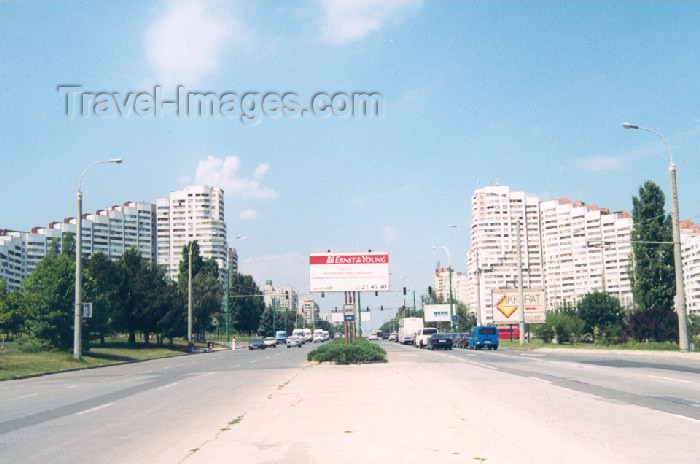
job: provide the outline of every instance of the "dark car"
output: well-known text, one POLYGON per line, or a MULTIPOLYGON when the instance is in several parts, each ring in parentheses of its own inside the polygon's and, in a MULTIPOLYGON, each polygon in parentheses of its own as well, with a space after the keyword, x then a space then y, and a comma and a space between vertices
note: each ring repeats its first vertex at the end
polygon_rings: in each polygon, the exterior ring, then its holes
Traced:
POLYGON ((440 349, 440 348, 444 349, 451 350, 453 346, 453 339, 450 335, 452 334, 441 333, 437 333, 431 335, 428 339, 427 344, 427 348, 431 350, 440 349))
POLYGON ((487 348, 490 350, 497 350, 499 345, 498 332, 496 326, 476 326, 471 329, 469 337, 469 349, 476 349, 487 348))
POLYGON ((249 350, 258 349, 265 349, 265 344, 263 339, 261 338, 251 338, 248 347, 249 350))

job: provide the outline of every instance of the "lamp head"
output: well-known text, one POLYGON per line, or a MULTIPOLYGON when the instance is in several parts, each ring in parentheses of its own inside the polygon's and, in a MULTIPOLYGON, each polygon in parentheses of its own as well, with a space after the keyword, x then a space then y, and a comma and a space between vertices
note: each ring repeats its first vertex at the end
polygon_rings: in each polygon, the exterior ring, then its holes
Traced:
POLYGON ((109 159, 108 162, 112 163, 121 164, 123 161, 123 159, 119 158, 112 158, 114 159, 109 159))
POLYGON ((622 124, 623 128, 628 129, 639 129, 639 126, 632 124, 628 122, 626 122, 622 124))

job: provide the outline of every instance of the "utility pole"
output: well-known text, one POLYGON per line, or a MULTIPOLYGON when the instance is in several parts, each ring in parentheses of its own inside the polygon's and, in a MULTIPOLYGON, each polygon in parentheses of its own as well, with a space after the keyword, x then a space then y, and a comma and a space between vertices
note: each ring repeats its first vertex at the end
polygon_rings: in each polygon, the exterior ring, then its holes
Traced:
POLYGON ((523 284, 522 261, 521 238, 520 228, 521 222, 519 217, 516 224, 516 233, 518 260, 517 258, 518 268, 519 294, 519 306, 521 318, 519 326, 520 334, 520 345, 524 345, 525 341, 525 318, 524 295, 523 284))
POLYGON ((226 346, 230 348, 230 323, 229 302, 230 275, 230 267, 228 263, 228 259, 227 258, 226 277, 225 302, 226 324, 226 346))
POLYGON ((362 336, 362 331, 361 310, 361 300, 360 293, 358 290, 357 294, 357 298, 358 318, 358 334, 361 339, 362 336))
POLYGON ((481 312, 480 291, 480 281, 481 271, 479 261, 478 248, 476 251, 476 307, 476 313, 477 325, 481 325, 481 312))
POLYGON ((188 263, 188 324, 187 328, 188 346, 191 350, 193 348, 192 325, 192 259, 192 252, 193 242, 189 242, 188 263))

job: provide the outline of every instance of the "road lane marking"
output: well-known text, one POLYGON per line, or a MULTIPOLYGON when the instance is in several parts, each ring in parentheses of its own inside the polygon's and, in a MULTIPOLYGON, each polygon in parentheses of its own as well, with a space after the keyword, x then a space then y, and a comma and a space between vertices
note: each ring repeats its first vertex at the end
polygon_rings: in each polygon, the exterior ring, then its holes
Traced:
POLYGON ((404 357, 416 357, 419 355, 413 354, 405 354, 401 353, 403 354, 399 354, 399 356, 404 357))
POLYGON ((529 378, 537 381, 549 384, 551 384, 551 382, 547 380, 543 379, 533 376, 529 376, 529 378))
POLYGON ((33 394, 29 394, 18 397, 20 399, 27 398, 31 397, 36 396, 39 394, 37 393, 31 393, 33 394))
POLYGON ((648 375, 649 377, 666 380, 671 381, 673 381, 683 383, 691 383, 691 381, 682 379, 678 379, 670 377, 660 376, 652 375, 648 375))
POLYGON ((234 368, 242 366, 239 364, 234 365, 232 367, 234 368))
POLYGON ((113 403, 114 402, 110 402, 93 408, 76 413, 76 415, 80 415, 91 412, 101 409, 105 408, 112 405, 113 403))
POLYGON ((80 385, 74 384, 72 385, 66 386, 65 389, 72 389, 77 387, 80 385))
POLYGON ((525 353, 521 353, 520 356, 533 357, 544 357, 545 355, 546 354, 541 354, 525 353))
POLYGON ((255 363, 257 362, 257 360, 253 360, 249 362, 252 363, 250 364, 255 363))
POLYGON ((157 388, 157 390, 162 390, 173 386, 178 384, 178 382, 174 382, 174 383, 167 384, 157 388))
POLYGON ((445 355, 446 357, 460 361, 465 362, 466 362, 466 360, 457 356, 451 355, 445 355))
POLYGON ((508 357, 510 356, 505 354, 499 353, 493 353, 491 355, 493 356, 508 357))
POLYGON ((676 417, 690 421, 697 423, 700 423, 700 420, 693 418, 677 414, 669 413, 672 416, 676 417))
POLYGON ((470 361, 469 363, 473 365, 490 369, 494 370, 498 370, 498 368, 484 364, 470 361))
POLYGON ((201 375, 205 377, 208 376, 215 374, 215 372, 206 372, 208 373, 204 373, 201 375))

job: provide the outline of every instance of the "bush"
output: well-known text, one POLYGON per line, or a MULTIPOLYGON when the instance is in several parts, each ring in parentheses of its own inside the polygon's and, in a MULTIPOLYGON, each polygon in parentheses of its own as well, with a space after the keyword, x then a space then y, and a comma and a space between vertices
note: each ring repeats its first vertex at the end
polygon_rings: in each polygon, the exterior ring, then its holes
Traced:
POLYGON ((628 333, 630 337, 637 341, 646 341, 648 340, 660 342, 673 341, 678 342, 678 317, 675 311, 670 308, 653 307, 646 310, 636 310, 631 313, 629 317, 628 328, 628 333))
POLYGON ((385 350, 376 344, 372 344, 364 339, 358 339, 356 344, 345 345, 344 340, 338 339, 324 344, 310 352, 307 356, 307 360, 321 362, 332 362, 338 364, 360 364, 380 362, 387 362, 386 354, 385 350))

